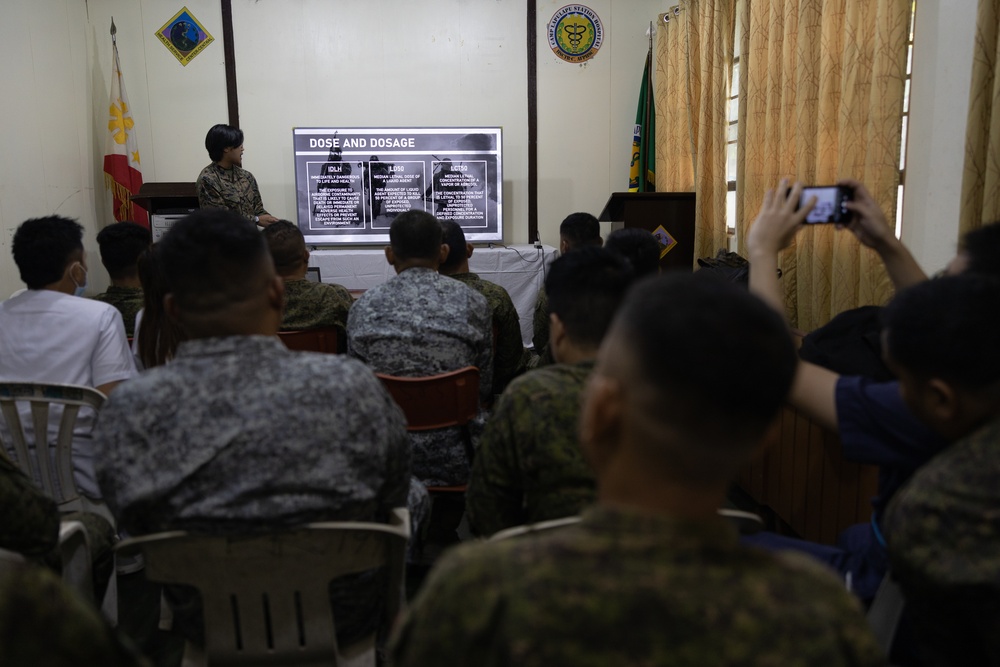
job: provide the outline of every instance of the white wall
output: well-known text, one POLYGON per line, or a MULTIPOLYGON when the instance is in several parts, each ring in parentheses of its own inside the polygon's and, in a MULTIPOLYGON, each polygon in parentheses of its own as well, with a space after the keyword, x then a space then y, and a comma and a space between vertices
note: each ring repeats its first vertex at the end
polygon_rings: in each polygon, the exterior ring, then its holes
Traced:
MULTIPOLYGON (((87 46, 87 20, 85 3, 62 0, 19 0, 4 3, 3 19, 0 23, 0 40, 7 54, 0 61, 0 79, 3 83, 2 130, 0 136, 0 300, 23 286, 11 255, 11 241, 15 228, 26 219, 55 213, 76 218, 86 227, 85 246, 89 255, 96 258, 96 228, 94 162, 92 142, 94 123, 90 108, 88 80, 90 69, 87 46)), ((98 269, 91 272, 91 281, 100 287, 106 280, 98 260, 98 269)))
POLYGON ((960 204, 977 3, 970 0, 918 0, 916 12, 907 149, 901 238, 928 274, 942 269, 954 254, 959 238, 958 223, 960 204))
MULTIPOLYGON (((276 215, 294 215, 294 176, 290 138, 293 125, 499 124, 505 131, 505 234, 508 242, 527 242, 527 187, 526 18, 524 3, 514 0, 337 0, 286 0, 279 2, 233 1, 241 123, 247 135, 245 165, 258 177, 266 204, 276 215)), ((171 5, 160 0, 5 0, 0 36, 11 55, 0 64, 5 90, 0 175, 0 297, 22 286, 10 256, 10 234, 26 218, 55 212, 79 218, 86 228, 85 244, 90 256, 92 293, 108 282, 97 259, 94 235, 111 216, 101 171, 110 80, 110 18, 115 17, 122 68, 134 115, 145 181, 191 181, 208 161, 202 143, 208 126, 228 120, 219 0, 189 0, 171 5), (217 40, 186 67, 179 65, 153 35, 185 3, 217 40)), ((538 0, 539 224, 543 241, 554 245, 562 217, 575 210, 600 211, 610 193, 625 189, 634 116, 650 21, 669 4, 658 0, 588 0, 605 24, 605 41, 597 57, 583 65, 568 64, 549 51, 544 28, 564 0, 538 0)), ((917 11, 903 237, 927 271, 945 264, 955 246, 976 3, 950 0, 919 0, 917 11)))

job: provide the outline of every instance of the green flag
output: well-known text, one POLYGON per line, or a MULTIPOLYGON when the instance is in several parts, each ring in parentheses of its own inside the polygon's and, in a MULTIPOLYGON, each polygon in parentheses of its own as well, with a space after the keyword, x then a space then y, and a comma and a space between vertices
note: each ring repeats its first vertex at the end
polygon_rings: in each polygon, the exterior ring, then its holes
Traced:
POLYGON ((628 190, 632 192, 652 192, 656 190, 655 184, 655 110, 651 77, 652 55, 651 45, 645 62, 634 129, 633 143, 628 190))

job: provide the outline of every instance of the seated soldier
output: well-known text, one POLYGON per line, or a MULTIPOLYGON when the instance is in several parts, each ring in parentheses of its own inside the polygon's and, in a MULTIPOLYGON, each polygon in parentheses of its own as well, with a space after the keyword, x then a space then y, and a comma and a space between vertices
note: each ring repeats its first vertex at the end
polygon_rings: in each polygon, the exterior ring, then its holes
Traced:
POLYGON ((297 330, 337 326, 342 334, 346 326, 348 312, 354 300, 348 291, 341 285, 311 282, 306 279, 309 256, 301 231, 293 223, 282 220, 269 225, 263 232, 272 256, 277 274, 283 279, 285 288, 285 304, 281 330, 297 330))
POLYGON ((507 291, 499 285, 482 279, 469 271, 469 260, 475 248, 467 242, 462 228, 455 221, 447 220, 441 223, 444 231, 443 242, 449 246, 448 256, 439 267, 439 273, 460 281, 483 295, 490 306, 495 337, 493 357, 493 395, 500 395, 512 379, 524 372, 531 354, 523 347, 519 315, 507 291))
POLYGON ((630 262, 637 279, 653 274, 660 272, 659 264, 660 260, 661 247, 656 238, 648 230, 639 228, 622 228, 614 231, 609 234, 604 246, 608 250, 626 259, 630 262))
POLYGON ((1000 564, 996 556, 1000 547, 1000 459, 996 456, 1000 440, 1000 339, 1000 279, 967 275, 926 282, 902 292, 885 310, 887 362, 898 375, 905 402, 938 433, 953 443, 918 470, 895 495, 885 514, 884 527, 893 574, 905 593, 915 653, 924 665, 1000 665, 1000 564))
MULTIPOLYGON (((839 435, 845 460, 879 466, 879 493, 873 500, 872 521, 847 528, 838 538, 836 545, 823 545, 766 532, 746 538, 747 542, 766 548, 799 550, 810 554, 838 570, 845 579, 850 576, 852 589, 862 600, 872 600, 889 565, 881 528, 883 511, 895 492, 917 469, 945 446, 947 441, 916 418, 903 402, 898 381, 878 382, 859 376, 842 376, 812 363, 800 362, 788 401, 823 427, 839 435)), ((784 293, 775 271, 780 250, 787 246, 798 232, 809 233, 808 226, 801 223, 813 206, 807 205, 796 211, 801 189, 798 184, 789 191, 787 181, 782 181, 776 190, 769 191, 749 234, 748 245, 751 265, 750 290, 768 302, 776 312, 784 314, 784 293)), ((855 214, 848 226, 865 244, 878 249, 898 289, 927 279, 918 265, 893 235, 877 203, 862 184, 855 181, 842 182, 854 188, 854 200, 847 205, 855 214)))
MULTIPOLYGON (((170 364, 150 369, 115 393, 103 408, 95 434, 100 484, 122 527, 134 535, 170 530, 204 531, 213 534, 270 531, 315 521, 386 521, 391 508, 405 506, 412 483, 404 417, 370 369, 348 356, 288 351, 276 336, 282 318, 283 288, 261 234, 231 210, 202 209, 177 222, 158 244, 158 258, 169 292, 164 298, 167 314, 186 334, 170 364)), ((334 591, 338 637, 347 643, 367 635, 378 622, 378 599, 347 586, 334 591), (346 592, 354 604, 341 601, 346 592)), ((197 642, 200 632, 188 598, 179 595, 175 621, 180 631, 197 642)), ((425 491, 415 484, 417 496, 425 491)))
POLYGON ((579 450, 577 431, 583 387, 594 366, 597 351, 634 275, 625 261, 606 250, 588 246, 554 260, 544 283, 550 308, 550 348, 557 363, 530 371, 514 381, 502 395, 486 424, 474 464, 466 499, 470 525, 475 533, 488 535, 507 527, 575 515, 594 500, 596 492, 594 476, 579 450))
POLYGON ((120 222, 109 225, 100 231, 97 236, 102 262, 110 277, 111 284, 106 291, 93 298, 112 305, 121 313, 127 336, 132 337, 134 333, 136 315, 143 307, 143 292, 138 273, 137 263, 139 257, 152 243, 151 233, 147 228, 132 222, 120 222))
MULTIPOLYGON (((592 246, 601 247, 603 242, 600 233, 599 221, 591 213, 577 212, 567 216, 560 225, 560 237, 559 254, 563 255, 578 248, 592 246)), ((537 295, 533 318, 533 343, 535 352, 539 355, 538 366, 554 363, 549 347, 549 321, 548 302, 543 288, 537 295)))
POLYGON ((76 667, 82 665, 99 665, 103 667, 149 667, 150 663, 131 646, 124 644, 96 609, 68 587, 53 573, 42 567, 24 565, 0 571, 0 665, 7 667, 37 666, 52 667, 76 667))
POLYGON ((678 274, 654 278, 633 287, 603 343, 586 394, 581 423, 581 445, 598 478, 598 503, 585 512, 579 525, 500 542, 462 545, 444 556, 402 622, 392 645, 395 666, 513 664, 529 667, 555 665, 797 665, 852 666, 885 664, 858 604, 822 566, 799 554, 777 554, 740 546, 735 527, 717 515, 730 483, 772 429, 793 377, 796 361, 794 347, 781 318, 740 287, 696 276, 678 274))
MULTIPOLYGON (((480 370, 480 400, 487 405, 492 397, 492 338, 490 309, 485 298, 459 282, 438 274, 437 269, 449 250, 443 243, 441 225, 435 217, 423 211, 411 210, 396 216, 390 227, 390 244, 385 250, 387 260, 398 274, 389 281, 366 291, 350 310, 347 327, 349 352, 379 373, 410 377, 430 376, 471 366, 480 370)), ((413 475, 429 486, 448 486, 468 483, 470 461, 469 444, 461 428, 450 428, 410 434, 413 451, 413 475)))
POLYGON ((43 557, 56 549, 58 542, 60 519, 55 501, 45 495, 16 467, 4 455, 0 455, 0 548, 16 552, 28 557, 43 557))

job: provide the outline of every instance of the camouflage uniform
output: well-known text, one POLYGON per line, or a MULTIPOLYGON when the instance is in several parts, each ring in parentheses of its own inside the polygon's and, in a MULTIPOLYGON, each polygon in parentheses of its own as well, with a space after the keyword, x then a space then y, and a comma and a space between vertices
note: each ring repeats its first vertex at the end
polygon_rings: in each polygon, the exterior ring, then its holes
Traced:
POLYGON ((538 356, 536 367, 544 366, 555 363, 549 344, 549 332, 550 328, 548 300, 544 287, 539 290, 537 297, 533 315, 533 336, 532 340, 535 352, 538 356))
POLYGON ((111 285, 106 292, 97 295, 93 299, 112 305, 121 313, 127 337, 133 337, 136 315, 144 306, 144 296, 142 288, 128 287, 122 287, 111 285))
POLYGON ((469 519, 475 532, 488 535, 508 527, 574 515, 594 501, 596 489, 594 474, 584 460, 578 444, 577 431, 583 387, 594 365, 593 360, 576 364, 557 364, 534 370, 516 379, 500 398, 487 423, 475 458, 467 496, 469 519))
POLYGON ((911 616, 923 654, 928 654, 927 664, 1000 664, 1000 560, 997 556, 1000 545, 1000 463, 996 450, 1000 443, 1000 418, 956 442, 928 462, 896 493, 885 514, 884 526, 892 569, 907 596, 907 613, 911 616))
MULTIPOLYGON (((182 341, 171 364, 155 368, 113 391, 99 415, 94 434, 98 479, 105 497, 123 529, 135 535, 175 529, 215 533, 259 532, 321 520, 385 520, 391 508, 405 506, 410 492, 410 457, 403 414, 368 368, 347 356, 289 351, 273 336, 235 336, 182 341)), ((374 625, 378 599, 355 585, 356 605, 337 626, 340 637, 358 637, 374 625)), ((193 629, 181 630, 198 640, 193 629)), ((427 494, 417 483, 414 491, 427 494)))
POLYGON ((232 210, 252 221, 255 217, 269 214, 264 208, 257 183, 253 175, 236 164, 230 169, 224 169, 215 162, 202 169, 197 181, 197 194, 200 208, 220 208, 232 210))
MULTIPOLYGON (((386 282, 365 292, 350 310, 347 329, 349 353, 371 366, 376 372, 399 376, 416 377, 433 375, 475 365, 480 371, 480 396, 483 403, 488 403, 492 392, 491 316, 486 299, 472 289, 426 268, 410 268, 386 282)), ((429 486, 462 484, 468 482, 469 470, 466 435, 457 428, 410 434, 410 441, 413 448, 413 475, 429 486)))
POLYGON ((281 326, 282 330, 297 330, 335 326, 345 329, 348 312, 354 300, 345 288, 337 284, 316 283, 303 279, 286 279, 284 283, 285 287, 285 307, 281 326))
POLYGON ((499 285, 482 279, 475 273, 462 273, 447 276, 463 283, 481 294, 486 298, 492 313, 492 320, 495 333, 493 367, 493 377, 492 394, 497 395, 501 394, 512 379, 525 371, 530 354, 523 347, 518 313, 507 291, 499 285))
POLYGON ((80 665, 99 665, 103 667, 136 667, 150 664, 133 650, 124 646, 106 622, 94 608, 64 585, 56 575, 44 568, 24 565, 0 575, 0 665, 7 667, 76 667, 80 665))
POLYGON ((393 640, 394 665, 494 665, 545 666, 670 665, 676 667, 722 665, 805 667, 885 665, 858 603, 824 567, 799 554, 774 554, 740 546, 735 529, 721 519, 693 522, 602 506, 588 508, 578 526, 506 541, 463 545, 446 554, 432 573, 393 640))
POLYGON ((0 548, 17 552, 27 556, 43 556, 57 547, 60 521, 56 503, 40 491, 29 478, 4 456, 0 453, 0 548))

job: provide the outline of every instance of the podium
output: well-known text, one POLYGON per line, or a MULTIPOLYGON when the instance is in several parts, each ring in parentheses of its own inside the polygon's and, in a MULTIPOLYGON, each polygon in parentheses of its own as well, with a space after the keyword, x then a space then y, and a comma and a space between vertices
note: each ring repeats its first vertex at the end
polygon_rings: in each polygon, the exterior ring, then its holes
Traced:
POLYGON ((646 229, 656 236, 665 252, 661 254, 660 263, 661 271, 672 270, 694 271, 695 210, 696 200, 695 193, 687 192, 678 193, 642 192, 618 192, 612 194, 600 215, 598 220, 612 222, 612 230, 623 228, 635 228, 646 229))
POLYGON ((145 209, 149 214, 151 230, 154 242, 158 241, 174 222, 188 214, 199 207, 195 182, 168 182, 156 183, 152 182, 141 185, 138 193, 130 197, 132 201, 145 209))

